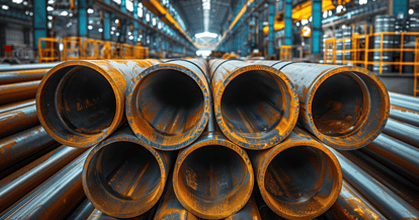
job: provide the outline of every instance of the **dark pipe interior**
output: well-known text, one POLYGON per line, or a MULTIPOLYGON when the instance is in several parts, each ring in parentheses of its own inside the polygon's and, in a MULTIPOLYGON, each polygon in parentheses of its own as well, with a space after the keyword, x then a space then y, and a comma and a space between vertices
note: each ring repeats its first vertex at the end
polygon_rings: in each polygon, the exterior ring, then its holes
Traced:
POLYGON ((95 134, 107 129, 113 121, 116 109, 116 104, 115 95, 111 86, 107 80, 99 73, 92 69, 82 67, 73 72, 71 72, 63 78, 57 89, 56 99, 59 116, 67 127, 76 132, 88 134, 95 134))
POLYGON ((286 108, 283 103, 283 92, 281 89, 281 82, 272 74, 260 71, 249 71, 238 76, 231 81, 227 86, 223 94, 221 102, 221 107, 222 113, 227 125, 232 130, 238 133, 252 136, 262 132, 269 132, 278 125, 284 115, 284 109, 286 108))
POLYGON ((224 210, 228 209, 228 205, 233 205, 239 203, 244 197, 248 189, 245 185, 248 183, 248 171, 242 158, 235 151, 222 146, 212 145, 200 148, 192 152, 183 162, 179 170, 178 177, 181 193, 190 203, 189 205, 201 210, 214 211, 224 210), (237 194, 231 193, 237 190, 237 194))
POLYGON ((362 89, 361 84, 354 79, 355 75, 351 74, 336 74, 325 80, 315 93, 312 105, 312 111, 314 123, 318 130, 322 133, 329 136, 338 136, 347 134, 357 129, 360 123, 359 122, 364 118, 363 112, 367 107, 364 101, 364 93, 362 89))
POLYGON ((144 82, 140 85, 138 98, 137 99, 137 107, 144 118, 152 128, 165 135, 175 135, 184 133, 195 126, 201 117, 204 107, 204 101, 202 93, 196 82, 190 77, 184 73, 174 70, 162 70, 153 73, 146 78, 144 82))
POLYGON ((329 196, 332 190, 334 179, 334 170, 333 165, 329 158, 321 151, 315 148, 304 146, 297 146, 285 150, 279 153, 270 163, 266 171, 264 182, 266 190, 271 201, 278 207, 285 210, 295 208, 294 212, 299 209, 302 211, 312 211, 320 208, 324 205, 320 201, 329 196))
POLYGON ((134 143, 128 142, 117 142, 108 145, 97 152, 91 160, 88 170, 87 183, 90 193, 94 198, 95 202, 104 207, 110 212, 120 212, 122 208, 127 211, 136 210, 140 209, 155 196, 160 187, 161 175, 160 168, 154 156, 146 149, 134 143), (117 200, 122 201, 124 205, 112 202, 114 196, 117 200))

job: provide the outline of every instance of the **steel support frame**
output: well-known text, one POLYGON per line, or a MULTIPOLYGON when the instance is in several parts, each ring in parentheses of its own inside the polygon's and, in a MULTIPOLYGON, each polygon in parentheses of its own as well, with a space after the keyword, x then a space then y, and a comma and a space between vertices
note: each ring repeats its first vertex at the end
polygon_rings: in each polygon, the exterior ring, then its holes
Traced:
POLYGON ((311 40, 310 48, 311 54, 321 54, 322 34, 322 0, 311 0, 312 10, 312 16, 311 31, 311 35, 310 42, 311 40))
POLYGON ((40 38, 47 37, 47 12, 46 8, 47 8, 46 0, 33 0, 33 14, 34 12, 33 21, 33 26, 34 34, 33 32, 34 44, 34 50, 38 52, 38 39, 40 38))
POLYGON ((285 45, 292 46, 292 0, 285 0, 285 28, 284 26, 285 32, 285 45))
POLYGON ((270 0, 269 3, 269 15, 268 20, 269 24, 268 41, 268 57, 274 55, 274 34, 275 30, 274 29, 275 11, 275 2, 274 0, 270 0))

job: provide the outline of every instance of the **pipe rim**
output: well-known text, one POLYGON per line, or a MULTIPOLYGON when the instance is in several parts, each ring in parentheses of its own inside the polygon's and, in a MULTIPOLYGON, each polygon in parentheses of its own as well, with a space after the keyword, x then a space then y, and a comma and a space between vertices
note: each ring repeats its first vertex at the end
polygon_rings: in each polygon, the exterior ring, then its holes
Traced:
POLYGON ((300 141, 293 141, 278 145, 269 151, 270 152, 264 160, 257 174, 257 183, 263 199, 270 209, 279 215, 285 218, 290 219, 306 220, 310 219, 315 218, 321 215, 331 208, 339 196, 340 192, 343 182, 343 175, 339 161, 333 153, 321 144, 316 141, 298 140, 300 141), (284 212, 280 209, 275 209, 275 205, 270 201, 267 191, 265 187, 265 175, 270 164, 274 160, 277 155, 286 150, 294 147, 298 147, 300 146, 305 146, 315 148, 320 151, 332 161, 335 169, 333 173, 334 181, 332 189, 333 195, 328 197, 329 202, 321 209, 317 210, 311 214, 303 216, 292 213, 292 214, 284 212))
MULTIPOLYGON (((151 209, 159 200, 162 195, 165 188, 166 183, 168 176, 168 174, 163 163, 165 157, 153 148, 146 146, 139 140, 137 138, 129 137, 128 138, 119 136, 118 137, 112 138, 107 139, 94 147, 89 153, 85 161, 83 166, 82 177, 82 181, 83 189, 88 199, 96 209, 105 214, 113 217, 120 218, 131 218, 139 216, 145 213, 151 209), (160 170, 161 179, 156 196, 154 198, 148 205, 136 212, 128 213, 124 213, 120 212, 116 213, 109 212, 97 203, 91 194, 89 190, 86 178, 87 178, 87 170, 91 164, 91 160, 93 159, 97 152, 99 152, 110 144, 117 143, 119 142, 127 142, 136 144, 144 148, 150 152, 155 158, 160 170)), ((111 196, 115 199, 117 197, 111 196)))
MULTIPOLYGON (((282 72, 272 67, 261 64, 253 64, 235 69, 226 79, 223 83, 223 86, 220 86, 214 98, 215 99, 214 106, 215 116, 220 129, 225 136, 234 143, 244 148, 254 150, 261 150, 271 148, 285 139, 293 130, 297 122, 299 114, 299 98, 294 86, 290 79, 282 72), (285 116, 271 132, 274 130, 278 131, 274 138, 262 139, 255 138, 249 139, 244 136, 234 135, 232 130, 227 124, 223 116, 223 113, 221 109, 221 105, 224 92, 229 84, 237 77, 244 73, 250 71, 261 71, 270 74, 278 79, 283 86, 279 85, 284 92, 283 96, 288 95, 289 102, 285 102, 285 106, 290 107, 286 114, 289 114, 289 119, 284 122, 285 116), (287 127, 284 130, 279 127, 287 127)), ((283 101, 287 101, 286 97, 283 101)))
MULTIPOLYGON (((39 119, 40 122, 47 132, 53 139, 62 144, 75 147, 87 147, 98 143, 108 137, 114 131, 118 128, 124 116, 124 94, 119 89, 113 78, 108 74, 106 70, 97 64, 86 61, 68 61, 63 63, 59 64, 52 68, 47 73, 42 80, 38 88, 36 95, 36 106, 39 119), (105 78, 111 87, 114 95, 116 106, 112 122, 105 130, 96 134, 85 134, 78 132, 72 130, 68 131, 69 135, 61 135, 51 124, 46 114, 45 97, 44 99, 43 95, 49 82, 62 68, 73 66, 76 68, 83 67, 91 69, 95 71, 105 78)), ((62 125, 62 127, 68 128, 67 125, 62 125)))
POLYGON ((127 89, 125 114, 129 125, 132 129, 134 133, 146 146, 155 148, 161 150, 176 150, 184 148, 194 142, 203 132, 208 122, 210 109, 209 90, 205 83, 191 70, 186 67, 170 63, 164 63, 149 67, 134 78, 128 90, 127 89), (136 107, 137 105, 138 91, 141 83, 154 73, 161 70, 172 70, 180 72, 184 74, 194 81, 201 91, 203 100, 202 105, 203 108, 201 116, 195 126, 187 132, 174 136, 167 136, 163 135, 158 132, 155 132, 151 135, 146 133, 150 133, 152 131, 148 127, 145 133, 144 131, 143 124, 145 120, 140 112, 136 107), (154 137, 154 140, 149 139, 147 136, 154 137), (137 122, 136 118, 139 118, 140 123, 137 122))
MULTIPOLYGON (((311 85, 310 89, 308 89, 309 93, 306 99, 306 112, 304 116, 304 119, 307 123, 311 131, 319 140, 336 149, 343 150, 353 150, 361 148, 372 142, 381 132, 384 128, 389 116, 390 105, 388 92, 380 79, 373 73, 363 68, 357 67, 343 67, 339 66, 339 67, 332 68, 325 71, 318 77, 315 83, 311 85), (360 135, 365 127, 370 121, 367 116, 378 110, 371 109, 371 100, 375 98, 370 96, 368 103, 367 109, 363 109, 362 121, 356 129, 343 136, 339 136, 335 137, 323 134, 318 130, 312 117, 313 101, 318 90, 327 79, 338 74, 346 73, 347 72, 360 78, 358 74, 365 76, 374 83, 379 92, 382 103, 381 106, 379 120, 375 121, 375 125, 382 124, 379 126, 375 126, 372 132, 366 132, 366 136, 360 139, 355 136, 360 135)), ((365 84, 365 80, 359 79, 363 83, 365 84)), ((367 86, 367 93, 370 93, 367 86)), ((365 95, 363 97, 365 101, 365 95)))
POLYGON ((239 211, 246 205, 252 194, 254 185, 254 174, 252 165, 250 160, 245 150, 225 139, 220 135, 214 134, 214 139, 210 140, 198 141, 198 142, 182 151, 178 156, 173 172, 173 188, 176 196, 179 201, 182 205, 186 209, 194 215, 201 218, 210 219, 223 219, 228 217, 239 211), (237 205, 234 209, 230 209, 223 213, 209 214, 205 212, 200 212, 196 210, 187 202, 178 188, 179 182, 179 171, 183 163, 188 156, 197 149, 209 146, 211 146, 214 145, 225 147, 237 153, 239 157, 243 160, 249 174, 248 187, 249 189, 241 203, 237 205))

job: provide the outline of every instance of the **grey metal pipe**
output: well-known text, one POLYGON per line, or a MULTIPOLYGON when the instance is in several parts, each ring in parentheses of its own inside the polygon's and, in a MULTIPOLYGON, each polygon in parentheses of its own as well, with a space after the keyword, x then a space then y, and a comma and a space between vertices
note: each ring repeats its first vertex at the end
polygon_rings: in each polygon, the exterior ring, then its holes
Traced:
POLYGON ((29 99, 21 101, 8 104, 0 106, 0 113, 2 113, 17 109, 32 105, 34 105, 36 101, 35 102, 35 98, 30 98, 32 99, 29 99))
POLYGON ((392 101, 397 100, 402 100, 406 102, 418 104, 419 106, 419 98, 413 96, 397 93, 393 92, 389 92, 390 102, 392 105, 392 101))
POLYGON ((66 219, 67 220, 85 220, 89 218, 89 217, 95 209, 93 205, 91 203, 86 197, 72 212, 66 219))
POLYGON ((393 105, 391 105, 390 112, 390 117, 399 121, 401 121, 417 127, 419 127, 419 112, 405 108, 393 105))
POLYGON ((34 64, 17 65, 1 66, 0 69, 0 73, 2 72, 17 71, 22 70, 26 70, 39 69, 52 68, 57 65, 61 63, 62 62, 58 62, 54 63, 50 63, 34 64))
POLYGON ((419 148, 419 127, 416 127, 412 125, 402 122, 394 120, 390 118, 385 126, 382 132, 392 137, 419 148))
POLYGON ((0 114, 0 139, 7 136, 35 126, 39 124, 38 116, 35 105, 32 105, 6 112, 0 114))
POLYGON ((419 103, 407 101, 406 100, 396 99, 394 99, 394 98, 390 100, 390 102, 393 106, 394 105, 405 108, 416 111, 419 111, 419 103))

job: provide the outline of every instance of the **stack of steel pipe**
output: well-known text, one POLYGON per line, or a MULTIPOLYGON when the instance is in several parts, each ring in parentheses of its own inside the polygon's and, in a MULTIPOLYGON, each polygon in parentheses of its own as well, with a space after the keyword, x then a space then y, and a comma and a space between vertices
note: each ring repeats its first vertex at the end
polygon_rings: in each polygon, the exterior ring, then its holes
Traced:
MULTIPOLYGON (((43 78, 37 91, 36 104, 37 114, 44 132, 62 145, 0 181, 0 198, 6 198, 0 218, 11 219, 27 218, 36 219, 236 219, 307 219, 320 218, 367 209, 377 216, 382 216, 375 203, 364 205, 347 201, 352 196, 357 196, 362 201, 369 199, 360 186, 348 180, 344 181, 339 156, 326 146, 339 150, 355 150, 371 144, 383 129, 389 114, 389 100, 387 91, 379 79, 369 71, 355 67, 269 61, 180 59, 176 60, 130 60, 70 61, 56 65, 43 78)), ((398 168, 408 170, 400 175, 415 173, 401 163, 398 168)))

